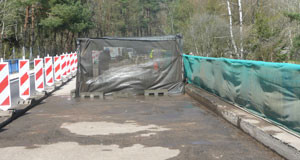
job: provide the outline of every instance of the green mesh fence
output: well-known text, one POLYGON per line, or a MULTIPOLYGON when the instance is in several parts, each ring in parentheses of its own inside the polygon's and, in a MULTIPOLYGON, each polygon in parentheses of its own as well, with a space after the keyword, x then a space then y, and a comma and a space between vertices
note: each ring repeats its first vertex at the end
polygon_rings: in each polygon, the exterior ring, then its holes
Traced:
POLYGON ((299 135, 300 131, 300 65, 292 64, 276 63, 242 60, 237 60, 221 58, 211 58, 183 55, 183 59, 185 72, 185 76, 190 84, 193 84, 225 99, 247 110, 297 132, 299 135))

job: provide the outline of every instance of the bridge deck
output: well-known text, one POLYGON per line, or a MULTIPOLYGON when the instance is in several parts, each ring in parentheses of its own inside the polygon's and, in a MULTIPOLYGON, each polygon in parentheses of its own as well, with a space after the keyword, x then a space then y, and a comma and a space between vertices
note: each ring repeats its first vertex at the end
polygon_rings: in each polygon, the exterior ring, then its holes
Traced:
POLYGON ((67 95, 62 92, 54 96, 49 97, 45 103, 37 106, 21 117, 0 131, 0 159, 70 159, 74 160, 79 159, 164 159, 172 158, 177 159, 264 159, 281 159, 281 157, 271 151, 222 119, 215 115, 190 97, 186 95, 171 97, 150 97, 122 98, 111 100, 92 100, 86 99, 76 100, 72 99, 67 95))

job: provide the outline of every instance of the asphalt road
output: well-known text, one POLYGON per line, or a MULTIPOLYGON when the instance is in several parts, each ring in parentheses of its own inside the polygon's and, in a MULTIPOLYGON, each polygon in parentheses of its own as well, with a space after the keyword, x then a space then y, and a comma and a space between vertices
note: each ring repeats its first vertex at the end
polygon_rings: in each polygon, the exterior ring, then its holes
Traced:
POLYGON ((91 99, 73 99, 69 96, 70 90, 74 88, 75 81, 73 80, 66 86, 49 97, 41 104, 32 109, 26 114, 4 128, 0 132, 0 160, 16 160, 20 159, 25 160, 35 160, 39 159, 48 160, 80 160, 84 159, 95 160, 99 159, 108 160, 163 160, 167 159, 190 160, 213 160, 217 159, 232 160, 251 160, 255 159, 264 160, 281 160, 282 158, 275 153, 213 113, 187 95, 183 95, 171 97, 168 96, 156 98, 151 98, 142 96, 138 97, 124 98, 115 98, 111 97, 105 100, 91 99))
MULTIPOLYGON (((20 99, 19 96, 19 79, 17 78, 18 79, 14 79, 10 81, 11 93, 11 98, 12 106, 18 105, 17 104, 20 99)), ((30 77, 30 92, 32 96, 36 91, 35 90, 34 74, 31 74, 30 77)))

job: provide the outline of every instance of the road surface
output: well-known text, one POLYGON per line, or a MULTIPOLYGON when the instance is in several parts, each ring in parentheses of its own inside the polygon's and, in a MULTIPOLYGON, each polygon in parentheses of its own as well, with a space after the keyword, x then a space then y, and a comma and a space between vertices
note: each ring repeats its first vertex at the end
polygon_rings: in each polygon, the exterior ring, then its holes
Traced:
POLYGON ((69 96, 70 90, 74 88, 74 80, 61 90, 57 91, 54 95, 45 100, 45 102, 35 107, 26 114, 4 128, 0 132, 0 160, 15 160, 19 159, 26 160, 34 160, 38 159, 49 160, 81 160, 85 159, 92 160, 130 160, 134 159, 139 160, 163 160, 168 159, 177 160, 206 160, 215 159, 234 160, 238 159, 245 160, 251 160, 255 159, 266 160, 279 160, 283 158, 273 152, 222 119, 188 96, 184 95, 169 97, 168 96, 156 98, 139 97, 129 98, 109 98, 105 100, 91 99, 73 99, 69 96))

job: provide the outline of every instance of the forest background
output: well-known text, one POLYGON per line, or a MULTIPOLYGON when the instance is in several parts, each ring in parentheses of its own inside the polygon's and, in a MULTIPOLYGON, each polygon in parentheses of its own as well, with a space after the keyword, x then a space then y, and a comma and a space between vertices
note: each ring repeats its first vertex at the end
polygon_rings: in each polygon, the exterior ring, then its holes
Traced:
POLYGON ((182 34, 184 41, 184 52, 200 56, 221 57, 279 62, 286 62, 297 63, 300 58, 300 0, 0 0, 0 56, 6 59, 19 58, 24 54, 31 58, 37 55, 43 56, 47 54, 54 55, 76 50, 76 37, 102 37, 106 36, 117 37, 157 36, 175 34, 182 34))

